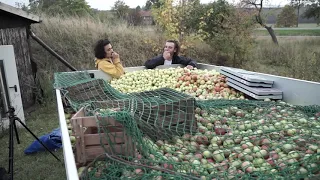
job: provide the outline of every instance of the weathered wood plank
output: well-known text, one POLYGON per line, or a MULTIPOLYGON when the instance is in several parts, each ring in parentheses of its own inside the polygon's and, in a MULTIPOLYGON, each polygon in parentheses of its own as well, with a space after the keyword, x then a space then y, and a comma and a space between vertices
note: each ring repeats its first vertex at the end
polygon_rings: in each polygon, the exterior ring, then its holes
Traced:
POLYGON ((27 108, 33 105, 35 101, 34 94, 34 92, 36 89, 35 81, 33 75, 30 58, 28 42, 27 41, 27 36, 26 27, 19 27, 15 28, 12 28, 0 29, 0 45, 13 45, 14 47, 14 51, 15 55, 19 81, 22 100, 24 108, 27 108))

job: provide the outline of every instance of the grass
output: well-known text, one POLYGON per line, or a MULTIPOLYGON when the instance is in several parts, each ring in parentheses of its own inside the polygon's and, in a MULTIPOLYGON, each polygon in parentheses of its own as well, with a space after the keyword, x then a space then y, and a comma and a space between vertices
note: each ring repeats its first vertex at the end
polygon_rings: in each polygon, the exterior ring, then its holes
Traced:
POLYGON ((248 59, 242 68, 254 71, 259 72, 277 75, 307 80, 320 82, 320 71, 316 68, 320 66, 320 49, 318 48, 320 45, 320 39, 292 40, 280 41, 279 46, 274 46, 269 37, 269 40, 256 40, 256 48, 251 51, 252 57, 248 59))
MULTIPOLYGON (((320 26, 319 26, 315 23, 299 23, 298 27, 293 27, 296 28, 320 28, 320 26)), ((275 24, 266 24, 269 26, 275 27, 275 24)))
MULTIPOLYGON (((275 29, 274 31, 277 36, 320 36, 320 29, 275 29)), ((264 29, 262 30, 259 29, 254 31, 254 35, 259 36, 269 36, 269 35, 268 31, 264 29)))
MULTIPOLYGON (((66 179, 64 163, 63 152, 61 148, 57 152, 53 152, 59 157, 62 162, 58 162, 49 152, 40 152, 36 154, 32 155, 25 155, 24 151, 32 142, 36 140, 26 129, 22 128, 18 130, 20 140, 20 144, 18 144, 14 136, 14 179, 21 180, 27 179, 40 180, 44 179, 49 180, 66 179)), ((38 137, 50 133, 54 129, 59 127, 58 115, 55 102, 44 106, 39 106, 36 111, 32 112, 30 115, 26 116, 26 123, 29 129, 38 137)), ((9 132, 3 132, 0 137, 0 142, 1 146, 0 151, 0 166, 1 166, 8 170, 8 164, 9 148, 9 132)))

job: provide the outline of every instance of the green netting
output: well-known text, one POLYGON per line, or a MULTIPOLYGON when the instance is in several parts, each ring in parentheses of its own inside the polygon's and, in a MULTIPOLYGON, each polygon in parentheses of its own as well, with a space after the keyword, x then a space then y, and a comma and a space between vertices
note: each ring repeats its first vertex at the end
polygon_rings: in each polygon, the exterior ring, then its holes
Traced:
POLYGON ((94 161, 92 165, 91 163, 89 168, 85 168, 81 174, 79 178, 83 180, 90 179, 146 179, 144 180, 151 179, 174 179, 181 180, 185 179, 187 180, 200 179, 194 176, 190 176, 184 173, 175 171, 172 169, 167 169, 161 166, 167 164, 166 160, 161 162, 151 160, 132 158, 123 157, 108 155, 106 155, 106 159, 104 161, 98 160, 100 161, 94 161))
POLYGON ((231 100, 218 99, 212 100, 197 100, 192 96, 165 87, 147 91, 125 94, 121 93, 104 80, 91 78, 86 80, 81 79, 61 88, 64 96, 76 111, 81 107, 86 107, 86 116, 94 116, 97 130, 93 129, 86 129, 85 133, 99 134, 100 150, 96 150, 95 157, 100 156, 89 164, 83 164, 86 168, 81 175, 83 179, 320 179, 320 123, 318 119, 320 115, 320 106, 294 106, 281 101, 231 100))
POLYGON ((54 74, 54 78, 55 80, 54 84, 54 88, 63 88, 71 86, 78 84, 79 84, 88 80, 91 80, 90 74, 86 71, 78 71, 76 72, 58 72, 54 74))
MULTIPOLYGON (((80 180, 86 180, 91 179, 95 180, 102 179, 135 179, 144 180, 153 179, 157 180, 170 179, 178 180, 182 179, 191 180, 216 179, 246 179, 244 180, 255 179, 264 180, 275 179, 279 180, 286 179, 318 179, 320 176, 316 174, 296 173, 302 170, 302 168, 293 167, 284 169, 280 172, 270 172, 266 171, 254 172, 250 174, 245 174, 235 171, 231 172, 226 170, 221 166, 211 166, 208 169, 211 173, 207 175, 194 175, 202 172, 201 167, 196 165, 191 166, 191 165, 184 163, 174 163, 174 166, 166 161, 158 161, 134 158, 125 159, 118 156, 106 155, 104 160, 95 161, 89 166, 82 169, 80 175, 80 180), (222 172, 218 172, 214 169, 222 169, 222 172)), ((319 169, 314 167, 308 167, 311 171, 315 172, 319 169)))
POLYGON ((111 116, 123 123, 127 132, 133 137, 132 141, 136 143, 136 148, 131 151, 135 152, 134 156, 122 156, 114 154, 101 159, 103 163, 108 163, 105 167, 90 165, 86 168, 91 171, 84 176, 88 179, 214 179, 290 179, 319 178, 320 166, 320 135, 319 124, 314 116, 308 116, 308 112, 320 112, 320 106, 307 106, 302 110, 301 106, 295 107, 282 102, 245 101, 217 100, 213 101, 200 101, 196 103, 194 115, 197 121, 197 132, 193 135, 187 133, 181 136, 155 141, 147 137, 142 128, 139 128, 139 122, 134 115, 134 106, 120 112, 109 112, 100 115, 107 117, 111 116), (170 169, 170 173, 165 171, 170 169))
POLYGON ((174 90, 167 88, 161 88, 153 91, 147 91, 139 93, 135 93, 130 95, 137 103, 135 107, 133 116, 135 120, 138 124, 142 132, 153 140, 155 141, 160 139, 164 140, 169 139, 176 135, 182 135, 186 133, 195 133, 196 124, 194 116, 195 103, 195 99, 190 96, 174 90))
POLYGON ((309 116, 314 116, 317 120, 320 116, 319 111, 320 113, 319 106, 317 105, 312 105, 310 106, 297 106, 294 108, 303 112, 303 113, 309 116))
POLYGON ((63 95, 74 109, 79 110, 79 108, 87 105, 91 102, 97 101, 114 100, 124 99, 130 97, 127 95, 123 94, 116 90, 112 87, 105 81, 101 79, 95 79, 93 78, 88 80, 84 80, 77 84, 71 85, 61 90, 61 91, 63 95))

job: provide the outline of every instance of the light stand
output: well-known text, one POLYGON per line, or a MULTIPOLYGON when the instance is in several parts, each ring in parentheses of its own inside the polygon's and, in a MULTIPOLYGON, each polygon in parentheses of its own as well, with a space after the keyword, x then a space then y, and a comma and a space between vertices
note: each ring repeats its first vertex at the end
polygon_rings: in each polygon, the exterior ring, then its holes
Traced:
POLYGON ((17 143, 20 144, 20 142, 17 129, 16 124, 15 122, 17 121, 27 130, 28 130, 31 135, 48 151, 59 161, 61 162, 61 160, 47 148, 27 126, 15 115, 15 111, 14 107, 10 106, 9 106, 7 114, 8 112, 9 116, 9 129, 10 133, 9 142, 9 168, 8 173, 10 173, 10 179, 13 180, 13 162, 14 148, 13 131, 15 131, 15 134, 17 139, 17 143))

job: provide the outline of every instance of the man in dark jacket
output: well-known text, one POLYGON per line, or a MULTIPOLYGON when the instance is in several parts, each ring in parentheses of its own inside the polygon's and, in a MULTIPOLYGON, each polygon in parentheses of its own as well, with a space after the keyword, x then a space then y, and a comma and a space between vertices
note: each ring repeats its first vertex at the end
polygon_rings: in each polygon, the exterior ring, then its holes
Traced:
POLYGON ((161 65, 181 64, 187 66, 187 68, 191 69, 197 66, 197 64, 195 60, 181 56, 177 55, 179 54, 180 47, 177 41, 173 40, 168 40, 165 45, 163 54, 160 55, 146 61, 145 63, 145 67, 148 69, 153 69, 160 65, 161 65))

